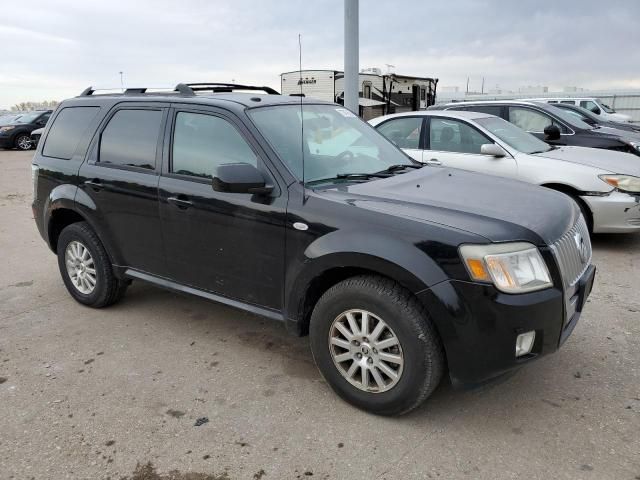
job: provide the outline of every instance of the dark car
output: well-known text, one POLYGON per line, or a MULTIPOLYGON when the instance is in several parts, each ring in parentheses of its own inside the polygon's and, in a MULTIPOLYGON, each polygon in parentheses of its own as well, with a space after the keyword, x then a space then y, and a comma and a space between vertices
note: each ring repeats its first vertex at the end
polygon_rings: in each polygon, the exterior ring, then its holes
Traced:
POLYGON ((567 112, 576 116, 585 123, 586 123, 595 128, 599 126, 603 127, 612 128, 620 131, 631 132, 637 135, 640 135, 640 125, 631 123, 626 123, 607 120, 587 109, 576 105, 550 101, 549 103, 555 107, 567 111, 567 112))
POLYGON ((379 414, 401 414, 418 406, 436 387, 446 371, 455 385, 479 384, 557 350, 575 328, 595 276, 588 230, 577 206, 565 195, 524 183, 452 169, 428 167, 414 161, 357 116, 339 105, 306 98, 236 92, 260 88, 219 84, 179 84, 174 92, 146 94, 143 88, 119 94, 94 95, 92 90, 60 104, 41 140, 33 161, 34 187, 33 215, 40 233, 57 257, 62 279, 74 300, 93 307, 105 307, 121 299, 131 281, 141 280, 176 291, 192 294, 284 322, 291 333, 309 335, 313 356, 324 377, 339 395, 357 406, 379 414))
POLYGON ((557 146, 577 146, 606 149, 631 153, 640 156, 640 151, 626 139, 613 132, 605 133, 582 121, 575 116, 557 108, 553 105, 541 102, 513 100, 503 101, 479 101, 459 102, 431 107, 431 109, 468 111, 486 113, 498 116, 510 122, 550 144, 557 146))
POLYGON ((0 127, 0 148, 10 149, 15 148, 21 150, 28 150, 33 148, 30 136, 32 131, 44 127, 52 113, 52 110, 47 110, 43 111, 36 111, 22 114, 17 118, 13 119, 8 123, 0 127))

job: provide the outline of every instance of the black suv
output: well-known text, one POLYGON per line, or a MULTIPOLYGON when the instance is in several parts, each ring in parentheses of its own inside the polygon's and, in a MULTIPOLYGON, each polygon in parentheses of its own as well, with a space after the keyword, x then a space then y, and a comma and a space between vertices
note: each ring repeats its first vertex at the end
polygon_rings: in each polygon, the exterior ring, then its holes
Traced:
POLYGON ((611 130, 606 133, 597 129, 565 111, 551 104, 532 101, 510 100, 506 101, 479 101, 459 102, 429 107, 429 109, 442 110, 468 111, 486 113, 503 118, 551 145, 560 146, 579 146, 612 150, 640 155, 640 151, 631 141, 611 130))
POLYGON ((44 127, 47 123, 52 113, 52 110, 46 110, 44 111, 36 111, 22 114, 8 124, 0 126, 0 148, 10 149, 15 148, 21 150, 30 150, 33 146, 30 136, 32 131, 44 127))
POLYGON ((595 272, 587 227, 575 204, 565 195, 523 183, 479 174, 418 164, 348 110, 335 104, 300 98, 237 92, 260 88, 221 84, 179 84, 175 92, 149 93, 137 88, 118 94, 94 95, 92 90, 60 104, 44 133, 34 158, 34 217, 43 238, 57 255, 61 275, 70 294, 80 303, 101 308, 120 300, 131 280, 143 280, 165 288, 193 294, 284 322, 293 333, 309 334, 313 355, 321 372, 337 393, 353 404, 381 415, 409 412, 431 394, 446 371, 455 385, 478 384, 558 349, 574 329, 592 285, 595 272))

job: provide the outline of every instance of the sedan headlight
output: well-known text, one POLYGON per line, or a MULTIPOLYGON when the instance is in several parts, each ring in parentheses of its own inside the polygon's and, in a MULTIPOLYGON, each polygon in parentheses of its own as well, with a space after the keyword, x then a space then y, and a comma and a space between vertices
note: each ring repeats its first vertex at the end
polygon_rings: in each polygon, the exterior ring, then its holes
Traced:
POLYGON ((621 175, 617 174, 615 175, 600 175, 599 178, 608 184, 622 191, 632 193, 640 193, 640 177, 638 177, 627 175, 621 175))
POLYGON ((506 293, 524 293, 544 289, 552 286, 550 275, 546 265, 539 251, 533 244, 522 242, 481 245, 464 245, 460 247, 460 253, 464 263, 472 279, 479 282, 492 283, 500 290, 506 293))
POLYGON ((14 126, 3 126, 5 127, 0 127, 0 133, 9 131, 14 129, 16 127, 14 126))

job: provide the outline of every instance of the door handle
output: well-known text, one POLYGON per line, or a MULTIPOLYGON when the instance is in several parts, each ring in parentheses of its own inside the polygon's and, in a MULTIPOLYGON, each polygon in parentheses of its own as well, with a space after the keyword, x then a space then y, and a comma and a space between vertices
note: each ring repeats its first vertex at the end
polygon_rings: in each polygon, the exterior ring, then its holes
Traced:
POLYGON ((427 160, 423 163, 425 163, 428 165, 433 165, 438 166, 442 165, 442 162, 437 159, 433 158, 428 160, 427 160))
POLYGON ((87 180, 83 183, 88 186, 89 186, 95 190, 99 190, 103 188, 104 188, 104 186, 99 179, 93 179, 91 180, 87 180))
POLYGON ((176 206, 181 209, 187 209, 194 205, 193 204, 193 203, 185 198, 173 197, 168 197, 167 200, 170 203, 176 206))

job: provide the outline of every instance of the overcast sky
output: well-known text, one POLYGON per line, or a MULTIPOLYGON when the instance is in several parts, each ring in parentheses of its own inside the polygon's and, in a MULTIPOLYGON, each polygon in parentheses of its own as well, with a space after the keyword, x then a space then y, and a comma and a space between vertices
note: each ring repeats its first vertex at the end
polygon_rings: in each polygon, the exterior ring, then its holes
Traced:
MULTIPOLYGON (((0 23, 0 108, 7 108, 19 101, 59 100, 76 95, 87 86, 120 87, 119 71, 123 71, 125 86, 165 87, 184 81, 234 81, 280 87, 279 73, 298 69, 298 32, 303 36, 303 68, 343 68, 343 0, 31 0, 27 2, 3 2, 0 23)), ((360 68, 394 65, 397 73, 439 77, 441 86, 465 86, 467 76, 471 77, 471 89, 479 89, 483 75, 486 79, 486 88, 516 88, 529 85, 547 85, 558 90, 567 85, 591 88, 640 88, 640 0, 360 0, 360 68)))

